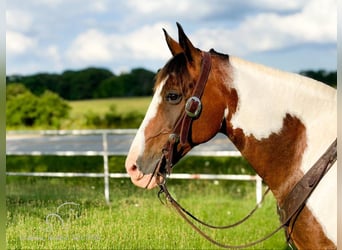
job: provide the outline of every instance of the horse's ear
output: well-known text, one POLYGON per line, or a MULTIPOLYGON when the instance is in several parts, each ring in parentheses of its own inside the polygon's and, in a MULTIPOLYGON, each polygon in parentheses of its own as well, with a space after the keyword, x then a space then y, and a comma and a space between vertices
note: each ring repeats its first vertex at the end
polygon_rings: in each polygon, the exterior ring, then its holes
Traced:
POLYGON ((179 43, 182 48, 184 51, 188 62, 194 66, 199 65, 196 63, 200 63, 202 57, 201 55, 201 51, 193 46, 193 45, 189 39, 186 35, 181 25, 177 22, 178 31, 179 39, 179 43))
POLYGON ((173 39, 172 39, 166 31, 167 30, 163 29, 166 41, 169 48, 173 56, 175 56, 175 55, 183 52, 183 50, 181 46, 173 39))

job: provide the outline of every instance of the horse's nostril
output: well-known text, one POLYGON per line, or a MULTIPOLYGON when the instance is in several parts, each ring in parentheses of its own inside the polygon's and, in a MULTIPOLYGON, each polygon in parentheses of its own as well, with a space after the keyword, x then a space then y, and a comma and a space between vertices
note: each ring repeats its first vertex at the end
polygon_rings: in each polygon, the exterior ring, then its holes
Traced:
POLYGON ((138 178, 139 174, 140 174, 138 169, 137 165, 133 164, 127 168, 127 172, 130 176, 134 178, 138 178))

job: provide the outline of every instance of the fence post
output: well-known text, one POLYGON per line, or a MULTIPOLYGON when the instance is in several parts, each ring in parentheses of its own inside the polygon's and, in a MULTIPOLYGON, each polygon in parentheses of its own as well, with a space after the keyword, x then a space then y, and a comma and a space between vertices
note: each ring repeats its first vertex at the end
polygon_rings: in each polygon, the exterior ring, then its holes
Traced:
POLYGON ((108 159, 108 148, 107 137, 107 133, 105 132, 103 132, 103 152, 104 170, 104 193, 106 201, 109 206, 110 202, 109 187, 109 176, 108 159))
POLYGON ((258 175, 256 175, 256 203, 259 204, 262 200, 263 193, 262 192, 262 178, 258 175))

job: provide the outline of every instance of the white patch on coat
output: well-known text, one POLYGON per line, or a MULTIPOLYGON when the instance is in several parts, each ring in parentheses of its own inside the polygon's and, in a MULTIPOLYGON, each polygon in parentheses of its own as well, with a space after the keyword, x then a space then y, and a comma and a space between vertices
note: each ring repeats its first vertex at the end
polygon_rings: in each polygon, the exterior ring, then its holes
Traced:
MULTIPOLYGON (((245 61, 236 57, 230 56, 230 61, 232 68, 233 76, 232 74, 233 82, 231 87, 236 89, 238 94, 238 105, 237 110, 231 120, 234 129, 241 128, 246 135, 252 135, 259 140, 264 138, 268 138, 271 133, 276 133, 281 130, 283 123, 283 119, 287 113, 300 119, 306 128, 308 146, 304 153, 301 168, 305 174, 326 150, 337 136, 337 99, 336 90, 326 85, 305 77, 272 69, 264 66, 245 61)), ((336 220, 337 212, 337 189, 336 164, 323 179, 308 201, 307 205, 324 228, 326 234, 336 245, 337 239, 337 224, 336 220)))
POLYGON ((162 90, 168 78, 168 75, 159 85, 156 89, 148 109, 143 120, 131 145, 127 158, 132 159, 133 156, 135 158, 134 161, 140 156, 144 153, 145 147, 145 130, 150 121, 156 116, 158 109, 159 106, 163 99, 161 95, 162 90))

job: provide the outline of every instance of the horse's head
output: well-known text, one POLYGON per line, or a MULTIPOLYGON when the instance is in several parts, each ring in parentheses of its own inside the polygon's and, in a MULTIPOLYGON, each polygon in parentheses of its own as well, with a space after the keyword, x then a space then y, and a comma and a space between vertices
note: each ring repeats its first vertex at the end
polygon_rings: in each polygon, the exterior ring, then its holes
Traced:
POLYGON ((194 47, 178 23, 179 43, 174 40, 164 31, 167 44, 173 56, 157 74, 154 89, 154 95, 143 121, 132 143, 125 165, 127 171, 135 185, 147 188, 154 188, 164 177, 156 174, 168 172, 169 168, 178 161, 195 146, 211 139, 220 129, 225 116, 227 104, 222 97, 226 93, 228 88, 223 84, 216 84, 226 82, 228 78, 228 56, 217 53, 212 50, 207 54, 194 47), (199 84, 203 85, 202 89, 198 99, 191 98, 199 84), (190 114, 185 112, 185 105, 190 109, 190 114))

